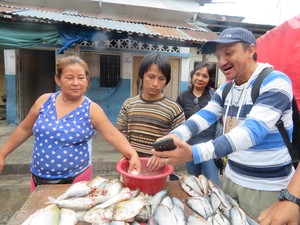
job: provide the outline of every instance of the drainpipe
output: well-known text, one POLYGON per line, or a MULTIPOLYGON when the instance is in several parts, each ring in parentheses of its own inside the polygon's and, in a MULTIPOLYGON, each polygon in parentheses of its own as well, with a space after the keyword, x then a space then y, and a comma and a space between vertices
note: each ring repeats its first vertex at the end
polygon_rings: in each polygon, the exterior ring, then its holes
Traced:
POLYGON ((80 43, 75 43, 75 48, 76 56, 80 57, 80 43))
POLYGON ((98 0, 99 13, 102 13, 102 0, 98 0))
POLYGON ((192 22, 195 23, 196 23, 197 17, 197 12, 195 12, 193 16, 193 18, 192 22))

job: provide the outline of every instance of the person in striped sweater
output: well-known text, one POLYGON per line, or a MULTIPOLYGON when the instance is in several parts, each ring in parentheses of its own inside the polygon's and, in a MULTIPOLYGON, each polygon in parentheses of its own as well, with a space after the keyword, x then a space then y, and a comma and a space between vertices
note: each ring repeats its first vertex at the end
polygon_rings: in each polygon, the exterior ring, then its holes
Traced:
MULTIPOLYGON (((124 102, 120 110, 117 122, 117 127, 125 136, 137 152, 140 157, 152 157, 152 143, 157 139, 167 134, 185 121, 185 117, 182 108, 174 101, 165 96, 163 92, 164 88, 169 82, 171 78, 171 67, 167 56, 160 53, 150 53, 144 57, 139 68, 139 77, 142 81, 141 92, 139 95, 129 98, 124 102)), ((161 167, 165 165, 165 160, 159 158, 155 161, 161 167)))
MULTIPOLYGON (((253 105, 251 91, 255 80, 261 71, 267 67, 273 67, 269 64, 256 62, 257 57, 256 50, 256 40, 253 34, 244 28, 229 28, 224 30, 216 40, 206 42, 202 47, 202 53, 207 54, 215 53, 218 60, 218 66, 228 80, 234 81, 230 91, 224 100, 222 94, 226 84, 221 85, 216 91, 211 100, 205 107, 192 116, 182 125, 171 131, 168 136, 172 136, 177 147, 174 151, 160 152, 153 151, 156 156, 167 158, 170 164, 177 164, 192 160, 197 164, 214 158, 218 158, 228 155, 228 161, 226 165, 223 186, 224 191, 236 200, 242 208, 257 218, 260 212, 275 203, 280 190, 286 188, 295 172, 290 155, 275 124, 281 118, 291 140, 293 127, 292 114, 292 101, 293 95, 291 81, 287 75, 275 69, 264 79, 260 88, 260 94, 253 105), (223 116, 224 124, 224 134, 211 141, 190 146, 185 141, 215 123, 220 116, 223 116)), ((150 161, 149 169, 155 167, 150 161)))

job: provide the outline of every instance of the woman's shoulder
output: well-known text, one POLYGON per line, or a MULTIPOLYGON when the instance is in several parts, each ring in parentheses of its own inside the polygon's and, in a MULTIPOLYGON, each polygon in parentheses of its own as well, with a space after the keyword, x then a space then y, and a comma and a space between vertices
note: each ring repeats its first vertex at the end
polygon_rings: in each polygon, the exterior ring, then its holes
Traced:
POLYGON ((34 111, 35 109, 37 113, 41 108, 51 96, 54 93, 47 93, 42 95, 35 101, 35 102, 32 107, 34 111))
POLYGON ((52 93, 47 93, 42 95, 36 100, 36 104, 44 105, 43 104, 54 94, 52 93))
POLYGON ((178 97, 182 100, 182 99, 191 95, 192 95, 192 91, 189 89, 184 91, 183 91, 179 93, 178 97))

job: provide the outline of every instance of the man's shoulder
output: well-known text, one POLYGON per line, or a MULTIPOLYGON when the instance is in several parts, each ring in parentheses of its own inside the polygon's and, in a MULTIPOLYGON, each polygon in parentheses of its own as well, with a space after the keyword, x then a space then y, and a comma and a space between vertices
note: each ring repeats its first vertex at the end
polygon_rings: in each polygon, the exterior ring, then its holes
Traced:
POLYGON ((281 71, 277 70, 274 69, 274 70, 269 73, 264 79, 262 83, 264 86, 268 84, 268 83, 275 82, 279 82, 281 81, 291 83, 291 81, 288 75, 281 71))
POLYGON ((175 101, 166 96, 164 97, 166 98, 162 99, 161 103, 165 105, 166 107, 175 109, 179 111, 182 111, 182 107, 175 101))
POLYGON ((140 95, 138 95, 131 97, 127 98, 124 102, 124 105, 131 104, 133 104, 139 101, 141 101, 140 95))

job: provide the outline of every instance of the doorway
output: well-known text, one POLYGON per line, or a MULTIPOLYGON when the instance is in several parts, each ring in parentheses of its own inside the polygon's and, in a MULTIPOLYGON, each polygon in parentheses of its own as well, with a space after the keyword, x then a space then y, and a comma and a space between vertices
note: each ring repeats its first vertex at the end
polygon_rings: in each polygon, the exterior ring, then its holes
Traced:
POLYGON ((55 71, 55 51, 36 50, 20 49, 17 64, 18 64, 17 79, 17 100, 18 120, 21 121, 25 118, 29 111, 31 107, 37 99, 42 94, 55 92, 56 88, 54 79, 55 71))

